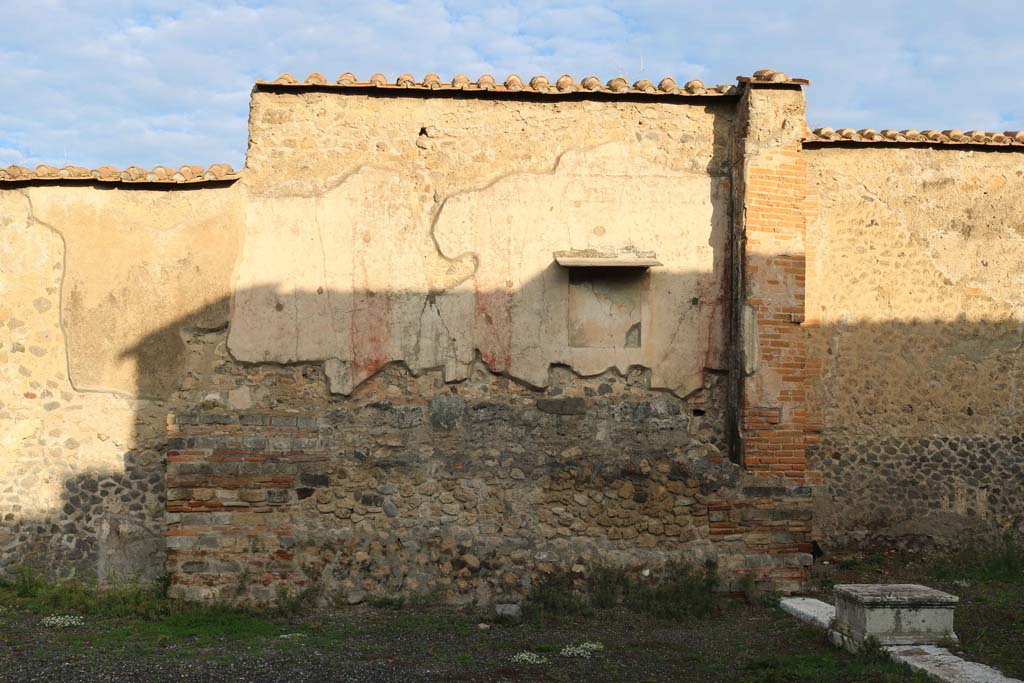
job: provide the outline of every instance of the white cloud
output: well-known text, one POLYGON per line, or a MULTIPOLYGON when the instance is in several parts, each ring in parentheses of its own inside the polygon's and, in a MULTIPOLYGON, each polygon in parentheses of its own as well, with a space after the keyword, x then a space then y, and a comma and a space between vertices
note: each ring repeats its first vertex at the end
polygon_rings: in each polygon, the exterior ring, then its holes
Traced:
POLYGON ((301 1, 164 3, 146 0, 91 3, 69 0, 6 0, 0 34, 0 83, 5 94, 0 107, 0 163, 73 163, 87 166, 243 162, 249 89, 253 81, 289 71, 300 77, 317 70, 332 78, 347 69, 364 78, 378 70, 393 78, 400 72, 506 76, 508 72, 585 75, 689 79, 724 82, 766 65, 812 79, 808 102, 810 123, 857 127, 1022 129, 1024 44, 1016 38, 1016 5, 1000 0, 970 4, 952 1, 771 3, 658 0, 619 3, 584 0, 470 2, 466 0, 355 0, 344 3, 301 1))

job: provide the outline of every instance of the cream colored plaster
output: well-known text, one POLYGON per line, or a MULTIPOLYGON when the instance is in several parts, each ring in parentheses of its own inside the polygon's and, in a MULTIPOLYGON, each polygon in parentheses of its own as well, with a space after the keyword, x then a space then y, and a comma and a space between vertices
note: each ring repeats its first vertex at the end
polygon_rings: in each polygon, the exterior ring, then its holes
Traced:
POLYGON ((0 514, 16 509, 19 517, 29 518, 49 515, 62 507, 63 481, 85 471, 116 472, 123 469, 123 453, 134 441, 135 435, 148 433, 142 428, 136 429, 137 409, 135 402, 117 396, 76 393, 68 379, 64 339, 60 325, 60 288, 65 266, 65 244, 59 235, 33 218, 28 195, 20 190, 0 190, 0 486, 14 484, 15 496, 0 498, 0 514))
POLYGON ((477 349, 490 368, 537 386, 546 386, 549 365, 565 363, 584 375, 639 364, 653 368, 652 383, 685 395, 702 386, 702 368, 715 361, 721 327, 720 285, 724 260, 725 216, 715 208, 727 202, 725 186, 704 172, 671 168, 643 158, 634 141, 566 152, 549 172, 512 174, 482 188, 452 195, 442 204, 432 229, 433 187, 428 177, 375 167, 360 168, 320 196, 254 197, 249 206, 244 250, 228 347, 237 359, 254 362, 326 361, 333 390, 346 394, 388 362, 402 361, 415 372, 442 366, 449 381, 465 377, 477 349), (643 342, 640 348, 571 349, 568 342, 568 270, 554 264, 554 252, 568 249, 655 251, 663 266, 651 270, 643 313, 643 342))
POLYGON ((820 319, 821 327, 810 331, 812 351, 826 361, 816 388, 827 430, 906 435, 958 433, 1019 433, 1024 376, 1024 154, 1001 152, 896 148, 860 149, 825 148, 805 152, 820 204, 819 216, 808 227, 810 286, 807 295, 807 317, 820 319))
POLYGON ((715 330, 720 324, 717 296, 726 230, 724 216, 715 216, 715 193, 725 194, 706 173, 670 169, 643 159, 628 144, 609 144, 594 149, 567 151, 551 174, 515 174, 483 190, 456 195, 444 204, 434 233, 445 254, 475 253, 480 263, 473 277, 477 303, 473 338, 490 368, 545 387, 550 363, 563 363, 588 376, 615 367, 623 372, 633 364, 652 368, 652 386, 672 389, 683 396, 700 387, 715 330), (642 341, 640 348, 627 348, 623 340, 617 348, 581 348, 569 346, 568 313, 568 269, 554 264, 554 253, 565 249, 607 253, 654 252, 663 265, 650 268, 641 319, 642 341))
POLYGON ((71 382, 80 390, 107 391, 146 396, 166 396, 175 386, 182 367, 183 345, 177 330, 184 325, 215 327, 226 324, 228 291, 240 247, 242 223, 241 194, 233 189, 158 191, 35 186, 27 191, 34 219, 60 234, 67 248, 67 265, 60 298, 68 345, 71 382))
POLYGON ((285 197, 269 199, 253 198, 247 214, 247 232, 229 337, 229 349, 238 360, 257 362, 331 361, 327 368, 335 390, 345 394, 388 362, 401 360, 416 370, 445 366, 448 379, 461 378, 472 359, 472 346, 466 334, 455 334, 465 327, 472 303, 466 300, 459 311, 455 295, 441 303, 429 294, 442 291, 468 276, 475 264, 469 256, 448 261, 439 254, 430 237, 431 195, 425 195, 421 182, 407 182, 400 173, 371 167, 359 170, 320 198, 285 197))

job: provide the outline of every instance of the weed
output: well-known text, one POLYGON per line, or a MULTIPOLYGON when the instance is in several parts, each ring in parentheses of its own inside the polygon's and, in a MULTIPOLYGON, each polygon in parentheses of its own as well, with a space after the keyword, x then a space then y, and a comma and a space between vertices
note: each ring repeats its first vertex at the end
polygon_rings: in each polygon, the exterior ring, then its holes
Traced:
POLYGON ((550 574, 533 583, 526 600, 527 613, 532 617, 543 619, 555 619, 566 617, 587 616, 591 611, 589 605, 582 595, 575 590, 572 576, 567 574, 550 574))
POLYGON ((604 566, 594 567, 584 593, 575 589, 573 576, 565 574, 552 574, 534 584, 527 598, 527 611, 534 617, 587 616, 592 608, 607 609, 621 606, 660 618, 672 619, 709 614, 715 608, 715 590, 718 584, 716 567, 710 562, 699 569, 681 562, 674 562, 656 570, 645 570, 635 579, 623 568, 604 566))
POLYGON ((603 643, 595 641, 584 641, 578 644, 573 644, 565 646, 560 652, 561 656, 565 657, 589 659, 596 653, 604 650, 603 643))
POLYGON ((279 616, 285 616, 297 613, 314 606, 319 595, 319 591, 316 587, 311 587, 296 591, 289 591, 281 587, 276 597, 275 603, 270 611, 279 616))
POLYGON ((621 603, 623 595, 628 593, 632 587, 632 581, 626 572, 621 568, 605 566, 598 566, 592 572, 590 579, 589 595, 592 606, 599 609, 607 609, 615 607, 621 603))
POLYGON ((15 596, 21 598, 30 598, 35 596, 43 586, 41 578, 28 566, 23 565, 16 568, 14 580, 12 587, 15 596))
POLYGON ((385 609, 398 610, 404 608, 407 603, 407 599, 403 596, 396 596, 380 595, 371 597, 366 600, 367 604, 378 609, 385 609))
POLYGON ((669 564, 652 574, 649 580, 632 583, 625 595, 624 604, 633 609, 659 618, 674 619, 704 616, 712 612, 715 606, 715 590, 718 584, 717 572, 714 563, 707 563, 700 569, 678 562, 669 564))
POLYGON ((1001 582, 1011 584, 1024 584, 1024 548, 1017 539, 1009 536, 994 540, 976 541, 949 555, 938 559, 930 564, 929 574, 938 580, 966 582, 1001 582))
POLYGON ((515 664, 541 665, 546 663, 549 661, 546 657, 527 651, 523 651, 511 656, 510 661, 515 664))
POLYGON ((150 618, 167 613, 169 604, 165 597, 163 588, 157 584, 117 584, 101 588, 78 580, 51 582, 38 575, 30 568, 22 566, 16 570, 13 582, 0 585, 0 595, 5 595, 20 606, 34 612, 71 613, 116 617, 137 617, 150 618))
POLYGON ((890 659, 878 639, 872 636, 867 636, 861 643, 857 651, 857 656, 866 661, 873 662, 885 661, 890 659))
POLYGON ((756 580, 753 576, 748 574, 741 579, 739 587, 739 591, 748 605, 757 606, 761 606, 770 608, 779 606, 780 596, 777 592, 766 590, 757 584, 756 580))

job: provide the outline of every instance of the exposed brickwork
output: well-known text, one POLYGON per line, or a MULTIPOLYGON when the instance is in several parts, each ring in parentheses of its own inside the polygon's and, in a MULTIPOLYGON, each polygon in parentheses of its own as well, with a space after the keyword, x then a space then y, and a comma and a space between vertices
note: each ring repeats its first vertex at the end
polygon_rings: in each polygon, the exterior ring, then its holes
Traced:
POLYGON ((748 143, 743 172, 742 225, 745 242, 742 304, 752 309, 754 322, 744 333, 754 337, 753 344, 757 351, 757 370, 745 379, 742 408, 743 462, 749 471, 775 474, 796 482, 814 481, 816 476, 807 474, 806 444, 814 439, 815 424, 809 419, 806 398, 806 356, 803 329, 806 291, 805 238, 807 220, 817 211, 815 196, 808 183, 806 164, 800 145, 802 134, 802 93, 794 91, 765 92, 754 89, 746 95, 748 143), (775 96, 794 100, 793 109, 763 107, 763 99, 775 96))
POLYGON ((174 436, 168 441, 167 564, 173 583, 205 588, 215 592, 238 585, 243 572, 252 586, 304 588, 306 581, 293 575, 295 534, 289 507, 300 497, 307 497, 313 490, 302 486, 317 475, 304 474, 310 468, 319 472, 329 453, 317 447, 316 419, 291 415, 235 415, 217 414, 178 415, 168 431, 174 436))

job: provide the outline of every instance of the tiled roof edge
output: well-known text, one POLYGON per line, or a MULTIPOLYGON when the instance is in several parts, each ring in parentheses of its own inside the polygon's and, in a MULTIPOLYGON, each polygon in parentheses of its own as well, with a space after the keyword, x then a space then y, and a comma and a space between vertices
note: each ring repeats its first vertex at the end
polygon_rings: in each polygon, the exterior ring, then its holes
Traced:
MULTIPOLYGON (((332 83, 320 73, 312 73, 302 82, 287 72, 272 81, 258 80, 256 86, 272 86, 296 88, 334 88, 427 91, 457 91, 503 93, 526 93, 552 95, 561 95, 573 93, 634 94, 660 96, 709 96, 736 95, 739 91, 735 84, 707 85, 697 79, 690 80, 681 86, 671 77, 662 78, 656 86, 651 80, 641 79, 631 84, 623 77, 613 78, 604 83, 595 76, 588 76, 578 81, 566 73, 552 81, 543 75, 534 76, 527 81, 513 73, 500 83, 490 74, 486 74, 473 81, 464 74, 455 75, 450 82, 441 80, 437 73, 427 73, 422 80, 417 80, 410 74, 402 74, 392 83, 381 73, 374 74, 368 81, 361 81, 351 72, 345 72, 332 83)), ((806 79, 792 79, 785 73, 763 68, 752 76, 738 78, 741 83, 810 85, 806 79)))
POLYGON ((67 166, 59 168, 46 165, 40 165, 32 169, 14 165, 0 169, 0 182, 56 182, 68 180, 91 180, 106 183, 151 184, 192 184, 222 181, 232 181, 241 177, 241 173, 235 171, 229 164, 214 164, 205 169, 201 166, 189 165, 176 169, 158 165, 149 170, 135 166, 130 166, 122 170, 111 166, 104 166, 94 169, 90 169, 76 166, 67 166))
POLYGON ((991 132, 976 130, 963 131, 955 129, 941 131, 908 129, 900 131, 889 129, 878 131, 871 129, 856 130, 849 128, 836 129, 825 127, 813 129, 804 140, 805 143, 862 143, 866 144, 879 143, 970 145, 979 145, 1009 147, 1024 147, 1024 131, 991 132))

